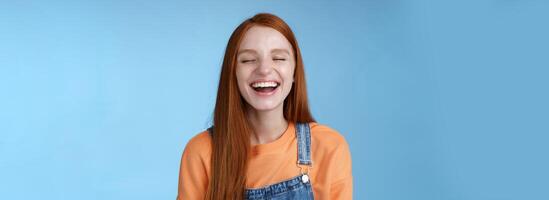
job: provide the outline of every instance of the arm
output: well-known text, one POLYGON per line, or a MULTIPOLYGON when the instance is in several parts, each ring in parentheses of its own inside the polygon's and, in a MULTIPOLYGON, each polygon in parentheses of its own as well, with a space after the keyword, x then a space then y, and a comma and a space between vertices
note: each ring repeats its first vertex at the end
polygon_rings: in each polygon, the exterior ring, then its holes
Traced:
POLYGON ((337 149, 335 154, 338 165, 336 167, 336 172, 340 172, 334 175, 334 180, 330 185, 330 193, 331 199, 341 199, 343 200, 352 199, 353 186, 352 173, 352 166, 351 157, 348 145, 345 141, 343 144, 339 145, 337 149))
POLYGON ((204 153, 209 153, 209 145, 201 144, 200 140, 196 137, 189 141, 182 155, 179 175, 179 179, 177 200, 203 200, 208 186, 208 171, 207 167, 209 164, 209 157, 204 153))

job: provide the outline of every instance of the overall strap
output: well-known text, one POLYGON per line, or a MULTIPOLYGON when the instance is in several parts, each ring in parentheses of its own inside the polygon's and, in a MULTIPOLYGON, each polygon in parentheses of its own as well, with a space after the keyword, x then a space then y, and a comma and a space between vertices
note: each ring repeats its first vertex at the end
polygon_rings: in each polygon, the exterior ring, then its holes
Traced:
POLYGON ((311 143, 310 130, 309 123, 297 123, 296 128, 296 133, 298 149, 298 160, 297 164, 300 165, 305 165, 310 167, 312 166, 311 153, 311 143))

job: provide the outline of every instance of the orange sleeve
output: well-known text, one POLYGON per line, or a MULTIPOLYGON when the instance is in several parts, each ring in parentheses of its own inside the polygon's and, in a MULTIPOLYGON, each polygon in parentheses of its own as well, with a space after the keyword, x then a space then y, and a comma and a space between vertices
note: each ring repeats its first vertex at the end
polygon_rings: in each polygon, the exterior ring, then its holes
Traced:
POLYGON ((335 172, 340 172, 338 173, 334 173, 334 177, 330 180, 334 180, 330 185, 330 193, 331 199, 339 199, 343 200, 352 199, 353 188, 352 171, 352 165, 350 151, 347 142, 343 139, 343 143, 338 146, 336 150, 335 156, 335 160, 337 164, 335 172))
POLYGON ((179 175, 178 194, 176 200, 203 200, 208 186, 208 174, 209 158, 207 155, 210 151, 208 143, 203 139, 204 135, 200 134, 189 140, 182 155, 179 175))

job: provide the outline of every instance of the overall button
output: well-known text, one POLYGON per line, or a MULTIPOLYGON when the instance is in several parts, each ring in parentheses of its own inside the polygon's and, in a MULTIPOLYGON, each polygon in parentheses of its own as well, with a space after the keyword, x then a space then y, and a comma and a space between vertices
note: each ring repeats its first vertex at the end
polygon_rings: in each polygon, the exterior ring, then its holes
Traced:
POLYGON ((306 174, 302 175, 301 179, 302 177, 302 182, 305 183, 307 183, 309 180, 309 176, 306 174))

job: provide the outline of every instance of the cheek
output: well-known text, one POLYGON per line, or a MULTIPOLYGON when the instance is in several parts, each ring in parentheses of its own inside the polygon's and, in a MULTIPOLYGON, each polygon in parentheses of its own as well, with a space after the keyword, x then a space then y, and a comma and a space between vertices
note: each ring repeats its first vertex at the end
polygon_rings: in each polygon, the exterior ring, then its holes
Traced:
POLYGON ((242 70, 237 67, 236 72, 237 85, 239 90, 241 94, 244 94, 246 89, 245 86, 246 86, 247 78, 246 73, 242 70))
POLYGON ((248 77, 247 73, 246 73, 245 69, 239 66, 237 66, 236 69, 236 76, 238 84, 241 85, 241 83, 245 83, 248 77))
POLYGON ((285 82, 290 82, 290 83, 294 81, 293 79, 295 68, 295 66, 291 65, 287 65, 289 66, 285 66, 280 69, 281 73, 281 75, 283 78, 285 82))

